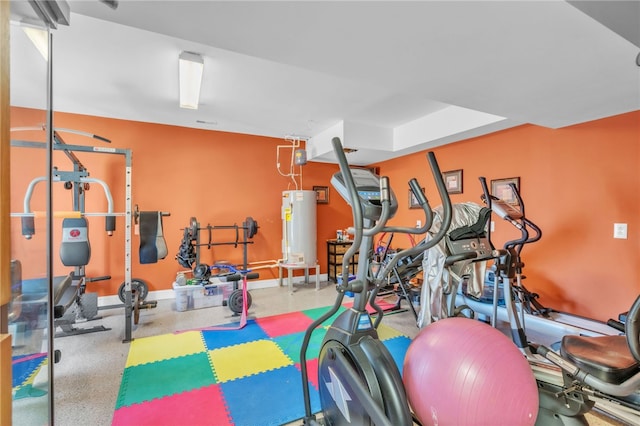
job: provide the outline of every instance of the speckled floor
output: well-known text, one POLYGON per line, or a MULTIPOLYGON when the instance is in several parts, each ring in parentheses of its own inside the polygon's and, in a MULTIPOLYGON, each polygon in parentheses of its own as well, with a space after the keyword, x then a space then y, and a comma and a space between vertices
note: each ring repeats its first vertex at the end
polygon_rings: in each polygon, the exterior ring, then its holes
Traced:
MULTIPOLYGON (((130 345, 123 342, 125 325, 124 312, 121 308, 100 311, 103 318, 98 322, 111 330, 102 332, 61 338, 56 338, 56 348, 62 350, 62 360, 54 366, 55 424, 66 426, 85 425, 99 426, 111 424, 122 375, 130 345)), ((135 339, 181 330, 236 321, 227 307, 215 307, 183 312, 176 312, 173 299, 158 301, 157 308, 141 312, 139 324, 134 327, 132 334, 135 339)), ((290 295, 286 288, 270 288, 251 291, 253 302, 249 316, 261 317, 311 308, 331 305, 335 298, 334 286, 324 282, 318 292, 313 285, 297 285, 294 293, 290 295)), ((14 403, 14 426, 47 424, 46 398, 27 398, 14 403)), ((413 338, 418 332, 413 315, 408 311, 384 317, 384 323, 400 331, 413 338)), ((607 425, 616 424, 595 416, 589 416, 589 425, 607 425)), ((46 377, 46 366, 34 384, 38 386, 40 376, 46 377)))

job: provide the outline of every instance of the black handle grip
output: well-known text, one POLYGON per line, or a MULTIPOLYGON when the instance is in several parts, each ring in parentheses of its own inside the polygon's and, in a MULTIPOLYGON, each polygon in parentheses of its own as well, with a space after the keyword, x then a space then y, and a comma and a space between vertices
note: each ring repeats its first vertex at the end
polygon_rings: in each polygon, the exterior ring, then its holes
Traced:
POLYGON ((248 273, 246 277, 247 277, 248 280, 255 279, 259 278, 259 273, 255 272, 251 272, 253 273, 248 273))
POLYGON ((217 276, 221 281, 230 282, 241 281, 242 277, 240 273, 235 273, 231 274, 226 274, 217 276))
POLYGON ((92 278, 86 277, 85 280, 87 282, 93 282, 109 280, 111 279, 111 276, 107 276, 109 275, 105 276, 91 277, 92 278))
POLYGON ((93 137, 94 138, 98 140, 102 141, 106 143, 111 143, 111 140, 108 139, 104 137, 97 135, 94 134, 93 137))
POLYGON ((480 198, 484 201, 488 208, 491 208, 491 202, 492 198, 488 188, 486 178, 480 175, 479 179, 483 192, 483 196, 480 198))
POLYGON ((607 322, 607 325, 619 331, 624 333, 625 331, 625 325, 621 322, 613 319, 609 319, 607 322))
POLYGON ((425 194, 424 194, 420 185, 416 178, 412 178, 409 182, 409 185, 419 205, 423 206, 427 201, 425 194))
POLYGON ((109 232, 115 231, 116 227, 115 216, 106 216, 105 219, 105 229, 108 233, 109 232))
POLYGON ((35 233, 35 230, 34 217, 30 216, 24 216, 21 218, 22 228, 22 235, 26 237, 28 239, 32 237, 35 233))

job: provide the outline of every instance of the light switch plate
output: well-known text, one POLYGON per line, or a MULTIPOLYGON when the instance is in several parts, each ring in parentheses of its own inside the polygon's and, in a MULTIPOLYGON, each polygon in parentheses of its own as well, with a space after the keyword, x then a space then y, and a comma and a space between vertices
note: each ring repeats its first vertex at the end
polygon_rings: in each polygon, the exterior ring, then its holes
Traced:
POLYGON ((625 223, 614 223, 614 235, 613 235, 615 239, 627 239, 627 224, 625 223))

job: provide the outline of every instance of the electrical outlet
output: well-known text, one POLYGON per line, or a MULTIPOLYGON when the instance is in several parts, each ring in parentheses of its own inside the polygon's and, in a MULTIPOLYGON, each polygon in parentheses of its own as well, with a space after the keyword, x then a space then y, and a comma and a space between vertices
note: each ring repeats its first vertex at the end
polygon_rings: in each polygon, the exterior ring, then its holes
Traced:
POLYGON ((614 223, 614 233, 613 237, 616 239, 627 239, 627 224, 625 223, 614 223))
POLYGON ((416 223, 416 228, 420 228, 422 227, 422 223, 421 220, 417 220, 416 223))

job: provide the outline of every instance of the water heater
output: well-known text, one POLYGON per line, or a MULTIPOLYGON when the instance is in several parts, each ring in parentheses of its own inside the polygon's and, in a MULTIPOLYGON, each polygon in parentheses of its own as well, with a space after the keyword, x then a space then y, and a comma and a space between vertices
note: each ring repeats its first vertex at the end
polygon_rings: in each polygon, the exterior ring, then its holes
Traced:
POLYGON ((282 246, 284 263, 301 265, 314 266, 317 264, 317 256, 316 237, 317 233, 316 218, 316 192, 308 190, 294 190, 290 191, 283 191, 282 210, 283 237, 282 246))

